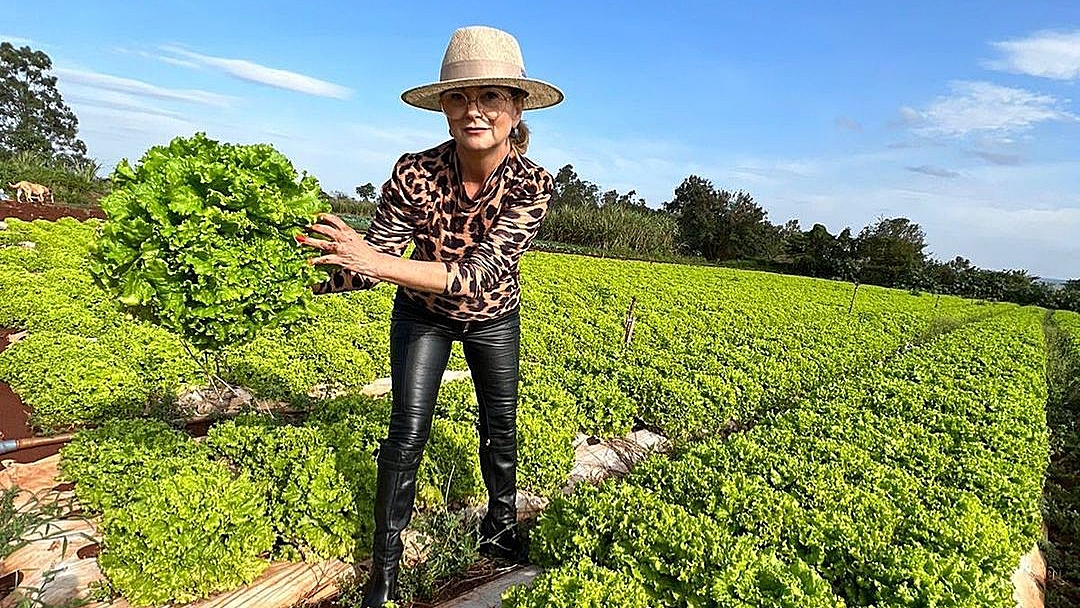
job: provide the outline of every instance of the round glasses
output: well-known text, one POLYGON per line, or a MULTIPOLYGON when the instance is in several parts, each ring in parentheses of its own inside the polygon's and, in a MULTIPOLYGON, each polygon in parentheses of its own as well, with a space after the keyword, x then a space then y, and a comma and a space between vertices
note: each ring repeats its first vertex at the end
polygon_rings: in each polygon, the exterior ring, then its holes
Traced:
POLYGON ((516 96, 512 96, 494 88, 487 88, 479 91, 474 99, 460 91, 449 91, 442 94, 440 100, 443 111, 448 117, 455 120, 463 118, 467 115, 470 105, 475 102, 477 109, 489 119, 496 119, 501 113, 509 111, 516 96))

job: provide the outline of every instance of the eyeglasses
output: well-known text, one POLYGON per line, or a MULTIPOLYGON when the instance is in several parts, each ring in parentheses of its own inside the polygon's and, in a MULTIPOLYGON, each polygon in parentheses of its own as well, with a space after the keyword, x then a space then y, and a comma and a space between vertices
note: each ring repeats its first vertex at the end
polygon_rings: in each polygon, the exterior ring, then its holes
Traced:
POLYGON ((443 112, 450 118, 456 120, 463 118, 467 115, 469 107, 474 101, 479 111, 489 119, 495 119, 502 113, 508 111, 517 95, 509 96, 497 89, 481 89, 475 98, 471 98, 462 91, 449 91, 441 94, 440 101, 443 112))

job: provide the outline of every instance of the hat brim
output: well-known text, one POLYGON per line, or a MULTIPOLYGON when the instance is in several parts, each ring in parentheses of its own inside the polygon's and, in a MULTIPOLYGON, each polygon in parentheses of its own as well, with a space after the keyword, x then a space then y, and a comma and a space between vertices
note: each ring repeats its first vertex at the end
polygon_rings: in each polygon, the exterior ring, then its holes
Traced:
POLYGON ((551 107, 563 101, 565 95, 556 87, 546 82, 534 79, 507 77, 478 77, 442 81, 413 88, 402 93, 401 98, 404 102, 415 107, 435 111, 441 111, 439 99, 442 93, 451 89, 480 86, 503 86, 521 89, 528 94, 524 101, 523 110, 530 110, 551 107))

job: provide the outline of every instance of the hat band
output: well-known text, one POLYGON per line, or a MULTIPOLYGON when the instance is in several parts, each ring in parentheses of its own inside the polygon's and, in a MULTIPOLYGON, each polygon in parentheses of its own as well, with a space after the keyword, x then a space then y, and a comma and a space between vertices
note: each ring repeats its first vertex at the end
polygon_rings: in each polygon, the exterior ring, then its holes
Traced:
POLYGON ((463 60, 442 65, 440 73, 440 81, 474 78, 525 78, 525 71, 523 67, 513 63, 489 60, 463 60))

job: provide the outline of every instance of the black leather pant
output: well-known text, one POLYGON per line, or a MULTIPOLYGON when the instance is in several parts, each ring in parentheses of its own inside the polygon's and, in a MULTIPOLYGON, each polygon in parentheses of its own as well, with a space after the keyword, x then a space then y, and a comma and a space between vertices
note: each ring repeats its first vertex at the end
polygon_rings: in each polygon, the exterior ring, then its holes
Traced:
POLYGON ((474 384, 479 406, 478 427, 481 445, 501 451, 516 447, 516 409, 518 396, 520 324, 517 310, 495 320, 466 322, 450 320, 430 312, 399 295, 395 300, 391 321, 390 349, 393 405, 386 445, 405 451, 422 450, 430 434, 435 403, 442 376, 447 366, 453 340, 461 341, 474 384))
POLYGON ((430 312, 426 308, 412 303, 398 292, 392 313, 390 344, 393 405, 388 433, 379 450, 372 565, 362 606, 380 606, 396 593, 398 566, 403 550, 400 534, 410 523, 416 488, 416 473, 431 430, 436 399, 454 340, 460 340, 471 372, 479 405, 480 467, 488 493, 488 510, 480 527, 480 538, 515 539, 516 519, 516 409, 518 396, 520 325, 517 310, 495 320, 472 322, 455 321, 430 312))

